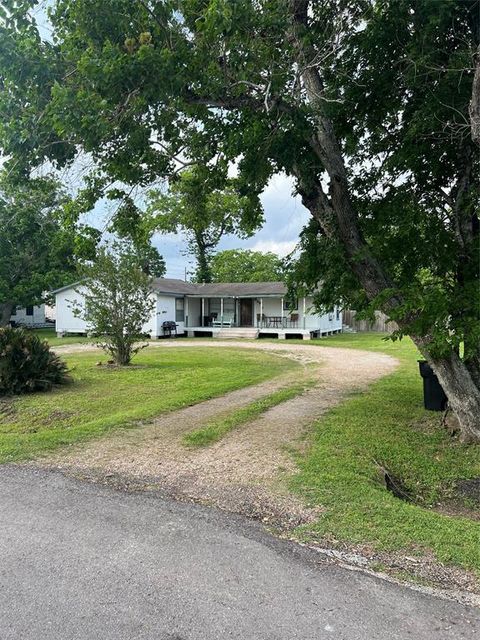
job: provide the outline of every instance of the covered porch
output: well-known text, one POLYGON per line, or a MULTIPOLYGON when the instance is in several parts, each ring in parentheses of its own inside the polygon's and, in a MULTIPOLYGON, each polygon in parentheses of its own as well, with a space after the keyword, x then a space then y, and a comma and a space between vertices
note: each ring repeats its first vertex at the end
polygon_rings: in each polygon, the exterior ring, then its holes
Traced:
POLYGON ((290 308, 284 297, 272 296, 262 296, 258 297, 246 296, 185 296, 185 329, 206 329, 253 328, 267 331, 276 332, 287 329, 293 329, 306 330, 306 298, 296 301, 294 309, 290 308))

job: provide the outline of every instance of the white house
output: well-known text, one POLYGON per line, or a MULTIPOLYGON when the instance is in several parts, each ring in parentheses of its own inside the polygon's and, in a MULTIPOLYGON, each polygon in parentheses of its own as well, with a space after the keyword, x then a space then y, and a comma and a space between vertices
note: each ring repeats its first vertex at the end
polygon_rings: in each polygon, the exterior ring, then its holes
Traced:
POLYGON ((39 328, 47 326, 53 326, 48 324, 46 316, 46 309, 44 304, 39 305, 33 305, 25 307, 14 307, 10 318, 10 322, 16 325, 39 328))
MULTIPOLYGON (((175 279, 159 278, 153 281, 152 295, 155 299, 155 309, 142 330, 153 338, 161 337, 168 334, 163 326, 165 322, 175 322, 178 335, 221 337, 243 337, 256 338, 266 336, 282 338, 293 337, 308 339, 314 336, 340 332, 342 328, 342 312, 336 308, 329 313, 321 315, 314 312, 312 297, 306 297, 293 301, 293 307, 286 298, 287 292, 286 286, 279 282, 194 284, 175 279)), ((77 283, 56 290, 56 330, 59 335, 70 333, 88 333, 86 322, 74 316, 72 307, 83 303, 82 285, 77 283)))

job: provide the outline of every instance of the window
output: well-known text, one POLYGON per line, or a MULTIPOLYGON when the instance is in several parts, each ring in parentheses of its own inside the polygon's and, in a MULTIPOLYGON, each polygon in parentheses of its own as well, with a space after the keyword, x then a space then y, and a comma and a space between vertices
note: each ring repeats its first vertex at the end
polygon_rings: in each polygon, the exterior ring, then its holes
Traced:
POLYGON ((336 309, 336 320, 339 321, 340 319, 340 310, 338 306, 336 309))
POLYGON ((184 322, 184 298, 176 298, 175 301, 175 321, 178 322, 184 322))
POLYGON ((34 307, 32 306, 27 306, 26 309, 26 316, 33 316, 34 314, 34 307))
POLYGON ((293 298, 285 297, 283 300, 283 309, 286 311, 294 311, 298 310, 298 298, 293 298))

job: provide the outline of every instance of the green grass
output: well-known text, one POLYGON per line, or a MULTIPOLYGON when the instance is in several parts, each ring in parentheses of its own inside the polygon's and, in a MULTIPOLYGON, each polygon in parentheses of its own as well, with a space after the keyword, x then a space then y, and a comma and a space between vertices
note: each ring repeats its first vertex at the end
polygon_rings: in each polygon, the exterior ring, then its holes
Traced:
POLYGON ((92 343, 92 338, 82 335, 71 335, 63 337, 57 337, 55 330, 46 328, 48 329, 35 329, 34 332, 36 334, 41 338, 47 340, 51 346, 57 346, 74 344, 79 343, 92 343))
POLYGON ((289 371, 298 366, 287 359, 257 351, 245 351, 226 349, 212 350, 199 347, 190 349, 146 349, 135 358, 133 366, 121 368, 96 365, 97 361, 108 359, 97 352, 71 355, 65 358, 72 371, 74 384, 46 393, 39 393, 3 400, 0 404, 0 462, 30 458, 57 447, 94 437, 116 427, 134 425, 137 421, 147 420, 161 413, 197 403, 224 393, 263 381, 289 371))
POLYGON ((375 383, 365 392, 353 397, 316 422, 312 446, 306 455, 298 460, 300 469, 291 486, 313 504, 321 505, 327 510, 314 525, 297 532, 304 538, 363 544, 382 550, 406 550, 410 553, 432 552, 441 561, 458 565, 480 572, 480 522, 466 517, 448 516, 435 511, 430 507, 450 498, 456 479, 480 477, 480 446, 465 446, 452 439, 440 425, 441 414, 424 411, 422 404, 422 382, 418 372, 418 354, 410 339, 395 343, 382 341, 380 334, 345 334, 311 342, 321 346, 365 349, 389 354, 401 360, 399 368, 393 373, 375 383), (413 503, 401 500, 386 489, 380 479, 377 462, 402 479, 414 499, 413 503))
POLYGON ((306 382, 301 383, 293 383, 287 388, 281 389, 263 398, 252 402, 246 406, 208 423, 204 427, 191 431, 184 435, 183 442, 186 446, 195 447, 202 447, 207 446, 216 442, 223 438, 227 433, 240 426, 257 418, 268 410, 275 406, 293 398, 302 393, 310 385, 306 382))

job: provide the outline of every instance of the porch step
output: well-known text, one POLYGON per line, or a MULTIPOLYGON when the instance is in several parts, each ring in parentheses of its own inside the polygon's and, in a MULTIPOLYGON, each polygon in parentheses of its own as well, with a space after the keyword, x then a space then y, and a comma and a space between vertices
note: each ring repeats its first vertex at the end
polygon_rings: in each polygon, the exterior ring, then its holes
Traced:
POLYGON ((223 328, 217 333, 215 333, 215 337, 222 338, 245 338, 256 339, 258 336, 258 328, 223 328))

